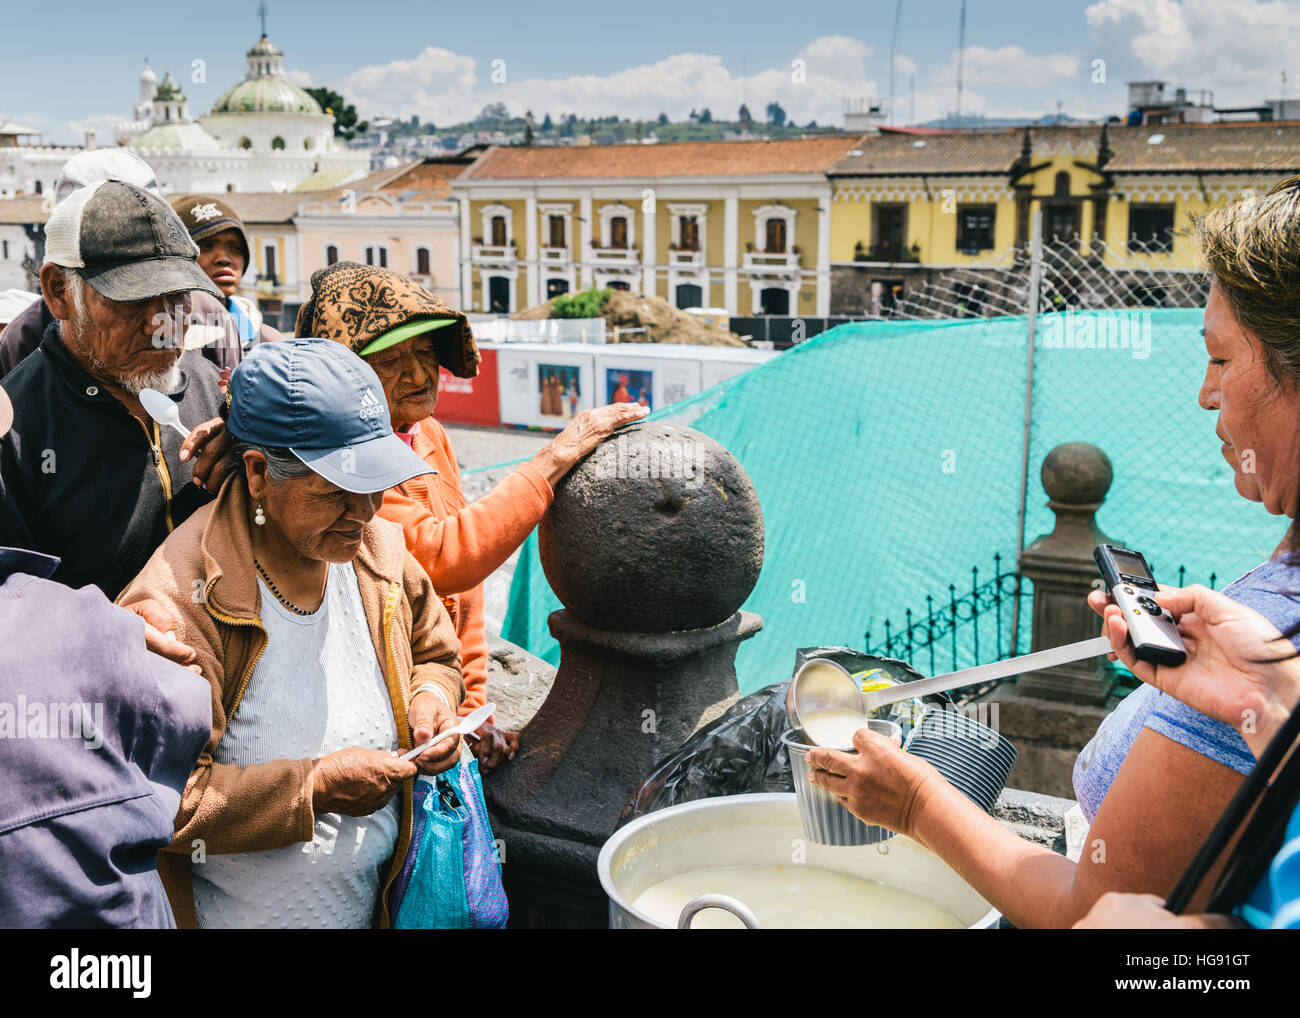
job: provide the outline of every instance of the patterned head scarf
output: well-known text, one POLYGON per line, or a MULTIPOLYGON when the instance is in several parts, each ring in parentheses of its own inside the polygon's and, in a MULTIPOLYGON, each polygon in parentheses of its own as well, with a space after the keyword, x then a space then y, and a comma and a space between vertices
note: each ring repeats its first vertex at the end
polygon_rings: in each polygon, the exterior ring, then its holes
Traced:
POLYGON ((295 332, 299 338, 322 337, 341 342, 356 354, 381 335, 399 326, 422 319, 451 319, 454 323, 432 332, 439 364, 459 378, 476 377, 481 358, 465 314, 451 309, 439 298, 400 274, 388 269, 351 262, 339 262, 313 273, 311 279, 312 297, 300 308, 295 332))

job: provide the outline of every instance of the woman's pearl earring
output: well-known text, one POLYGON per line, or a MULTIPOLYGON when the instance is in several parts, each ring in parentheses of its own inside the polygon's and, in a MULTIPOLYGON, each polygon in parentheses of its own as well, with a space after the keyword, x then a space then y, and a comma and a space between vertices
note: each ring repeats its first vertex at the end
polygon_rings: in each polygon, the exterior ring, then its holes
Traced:
POLYGON ((255 515, 255 524, 259 526, 264 526, 266 522, 266 518, 262 506, 259 501, 256 506, 255 515))

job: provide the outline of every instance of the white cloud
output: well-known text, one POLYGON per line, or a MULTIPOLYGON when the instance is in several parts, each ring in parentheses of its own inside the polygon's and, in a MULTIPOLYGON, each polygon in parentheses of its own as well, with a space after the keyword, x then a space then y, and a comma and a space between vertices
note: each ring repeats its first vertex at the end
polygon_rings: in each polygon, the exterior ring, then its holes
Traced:
POLYGON ((1213 88, 1217 102, 1256 102, 1277 96, 1280 70, 1300 66, 1300 4, 1261 0, 1181 0, 1101 0, 1085 9, 1086 20, 1103 49, 1096 55, 1106 58, 1106 45, 1125 49, 1138 62, 1142 73, 1195 89, 1213 88))
POLYGON ((915 61, 903 54, 896 54, 894 61, 894 68, 900 73, 904 75, 910 75, 915 73, 917 69, 917 65, 915 61))
POLYGON ((844 97, 878 95, 875 83, 866 78, 865 61, 872 51, 865 43, 843 36, 823 36, 809 42, 786 63, 744 77, 732 75, 719 55, 685 52, 605 75, 573 75, 561 78, 513 78, 509 63, 480 65, 474 58, 429 46, 412 58, 364 67, 330 84, 366 117, 385 115, 405 118, 415 114, 438 125, 472 119, 486 104, 501 102, 516 116, 530 109, 538 116, 571 112, 583 118, 606 115, 651 119, 664 112, 679 120, 691 109, 709 108, 718 119, 734 119, 743 100, 760 120, 768 102, 777 101, 799 124, 815 118, 821 124, 840 122, 844 97))
MULTIPOLYGON (((1072 53, 1031 54, 1018 45, 1008 45, 993 49, 982 46, 969 46, 964 50, 963 73, 963 84, 1012 85, 1020 87, 1040 87, 1058 79, 1072 78, 1079 73, 1079 57, 1072 53)), ((938 71, 934 76, 934 81, 956 81, 957 51, 953 51, 948 68, 938 71)))
POLYGON ((309 72, 296 69, 291 69, 286 71, 286 76, 291 83, 301 88, 305 88, 314 87, 314 83, 309 72))

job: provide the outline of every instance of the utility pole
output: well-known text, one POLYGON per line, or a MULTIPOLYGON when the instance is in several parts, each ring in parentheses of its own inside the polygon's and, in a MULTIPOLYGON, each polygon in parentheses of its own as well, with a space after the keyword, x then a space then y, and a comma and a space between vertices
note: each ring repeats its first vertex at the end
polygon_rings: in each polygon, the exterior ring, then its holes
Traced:
POLYGON ((964 41, 966 26, 966 0, 962 0, 960 12, 958 61, 957 74, 956 126, 960 126, 961 119, 963 84, 964 46, 964 41))
POLYGON ((897 54, 899 27, 901 16, 902 0, 897 0, 895 14, 891 36, 889 72, 889 125, 894 127, 895 91, 895 66, 897 54))

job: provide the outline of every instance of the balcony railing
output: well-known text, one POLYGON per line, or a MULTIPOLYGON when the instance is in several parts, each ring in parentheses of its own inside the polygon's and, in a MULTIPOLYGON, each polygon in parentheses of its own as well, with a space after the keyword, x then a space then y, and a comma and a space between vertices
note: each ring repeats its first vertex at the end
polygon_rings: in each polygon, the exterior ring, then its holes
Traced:
POLYGON ((599 248, 592 247, 590 260, 593 265, 628 267, 636 265, 638 261, 638 251, 633 249, 599 248))
POLYGON ((511 245, 473 245, 472 250, 472 260, 476 263, 489 263, 512 262, 516 260, 515 248, 511 245))
POLYGON ((554 247, 544 246, 539 249, 539 259, 542 264, 561 264, 568 263, 571 259, 571 253, 569 247, 554 247))
POLYGON ((800 267, 800 255, 792 251, 779 253, 765 252, 748 252, 744 255, 743 266, 744 271, 763 274, 797 272, 800 267))
POLYGON ((703 252, 695 250, 669 250, 669 266, 677 268, 688 268, 697 269, 703 267, 704 261, 703 252))

